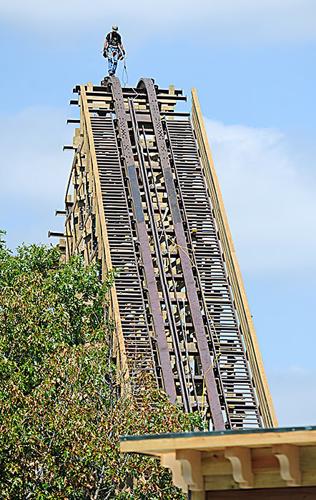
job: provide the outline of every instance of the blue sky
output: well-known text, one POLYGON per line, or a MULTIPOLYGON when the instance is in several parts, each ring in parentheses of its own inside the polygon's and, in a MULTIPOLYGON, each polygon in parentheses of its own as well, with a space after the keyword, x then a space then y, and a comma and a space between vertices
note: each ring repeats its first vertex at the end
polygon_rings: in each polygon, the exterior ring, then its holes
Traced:
POLYGON ((281 425, 316 424, 315 363, 315 336, 316 236, 315 232, 316 194, 315 98, 316 78, 316 4, 314 0, 197 0, 193 3, 186 0, 128 2, 124 0, 110 6, 100 0, 75 0, 48 2, 38 1, 0 0, 1 101, 0 106, 1 186, 0 227, 6 229, 8 244, 13 248, 22 242, 47 242, 47 229, 62 229, 62 220, 54 217, 54 208, 63 208, 63 195, 71 159, 71 152, 62 152, 62 145, 72 142, 72 129, 64 124, 67 117, 76 116, 77 110, 68 106, 74 84, 92 81, 98 84, 106 71, 101 52, 104 36, 113 22, 119 25, 127 49, 129 85, 135 85, 141 76, 152 76, 161 87, 172 83, 188 92, 194 85, 198 90, 235 243, 279 419, 281 425))

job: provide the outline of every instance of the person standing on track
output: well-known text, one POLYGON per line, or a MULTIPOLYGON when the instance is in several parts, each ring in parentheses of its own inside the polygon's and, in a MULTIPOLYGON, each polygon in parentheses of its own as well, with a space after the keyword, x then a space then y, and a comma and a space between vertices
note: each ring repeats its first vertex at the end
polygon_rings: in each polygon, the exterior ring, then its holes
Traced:
POLYGON ((112 27, 112 31, 108 33, 105 40, 103 52, 103 56, 108 59, 108 72, 109 76, 114 76, 117 68, 118 60, 125 58, 125 50, 123 46, 121 36, 118 31, 118 26, 114 25, 112 27))

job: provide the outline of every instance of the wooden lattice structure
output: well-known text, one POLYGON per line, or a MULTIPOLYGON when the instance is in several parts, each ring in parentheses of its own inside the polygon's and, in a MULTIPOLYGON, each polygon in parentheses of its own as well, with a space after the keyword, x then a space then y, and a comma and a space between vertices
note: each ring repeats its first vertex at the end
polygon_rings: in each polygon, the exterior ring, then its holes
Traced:
POLYGON ((87 263, 98 260, 101 280, 110 269, 117 269, 117 277, 111 293, 111 315, 115 324, 114 346, 119 370, 126 385, 130 384, 142 370, 151 372, 158 386, 166 391, 171 401, 180 401, 185 411, 202 410, 213 429, 266 427, 276 425, 276 419, 246 296, 208 143, 196 91, 192 90, 192 113, 177 110, 176 104, 187 99, 181 91, 171 86, 167 89, 159 89, 151 79, 142 79, 135 88, 122 88, 117 78, 109 77, 99 87, 89 84, 75 87, 79 99, 70 101, 80 107, 80 120, 68 120, 77 124, 73 142, 74 157, 65 199, 66 220, 65 237, 61 243, 65 250, 66 258, 74 254, 81 254, 87 263))

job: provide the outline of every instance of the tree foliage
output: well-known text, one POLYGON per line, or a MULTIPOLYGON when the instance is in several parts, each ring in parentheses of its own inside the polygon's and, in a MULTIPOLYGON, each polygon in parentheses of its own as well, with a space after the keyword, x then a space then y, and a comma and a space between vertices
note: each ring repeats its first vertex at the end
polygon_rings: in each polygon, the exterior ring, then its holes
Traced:
POLYGON ((57 249, 33 245, 19 247, 15 256, 6 247, 0 233, 0 497, 6 499, 154 499, 183 498, 181 492, 173 487, 168 471, 161 469, 156 460, 134 455, 120 455, 118 445, 119 435, 153 433, 188 430, 199 424, 198 417, 187 416, 178 408, 170 404, 163 393, 152 387, 151 381, 144 373, 138 382, 147 389, 136 396, 122 397, 119 390, 111 350, 112 327, 106 317, 108 292, 113 283, 114 275, 110 273, 105 282, 101 284, 96 264, 85 268, 80 257, 73 257, 70 262, 62 263, 57 249))

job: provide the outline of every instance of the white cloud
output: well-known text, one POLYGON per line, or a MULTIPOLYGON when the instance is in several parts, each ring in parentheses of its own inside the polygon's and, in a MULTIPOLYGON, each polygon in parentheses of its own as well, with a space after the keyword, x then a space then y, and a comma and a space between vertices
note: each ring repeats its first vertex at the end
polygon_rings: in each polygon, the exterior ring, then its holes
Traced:
POLYGON ((69 168, 69 155, 63 153, 62 148, 67 135, 65 123, 66 117, 65 112, 52 108, 41 107, 26 109, 14 115, 0 117, 1 157, 1 179, 3 194, 6 198, 11 199, 22 197, 26 200, 31 200, 39 203, 44 200, 52 200, 64 189, 69 168))
POLYGON ((19 113, 0 117, 1 158, 0 169, 1 186, 0 209, 0 228, 7 230, 7 239, 9 247, 13 248, 22 243, 47 242, 47 230, 52 229, 59 231, 63 231, 63 222, 62 218, 55 219, 54 214, 54 208, 63 208, 64 193, 71 162, 71 155, 67 152, 63 153, 62 148, 67 136, 67 143, 72 134, 71 130, 66 131, 65 120, 65 113, 57 109, 45 107, 46 108, 32 108, 26 109, 19 113))
POLYGON ((199 0, 193 2, 189 0, 161 0, 158 4, 152 0, 133 2, 126 0, 105 3, 104 0, 93 0, 87 4, 84 0, 74 0, 47 2, 40 0, 30 0, 26 3, 20 0, 0 1, 0 14, 2 19, 26 29, 35 29, 54 36, 56 40, 67 32, 83 37, 95 30, 105 31, 112 22, 120 24, 130 39, 161 33, 175 33, 186 30, 189 38, 194 29, 202 30, 205 39, 220 40, 244 40, 272 42, 276 40, 300 40, 304 41, 316 38, 316 4, 313 0, 260 0, 255 2, 251 0, 199 0))
POLYGON ((315 256, 316 252, 316 235, 314 229, 316 221, 316 178, 315 159, 311 153, 310 165, 299 164, 298 155, 294 156, 285 136, 281 132, 271 129, 257 129, 238 125, 232 126, 206 120, 207 127, 227 211, 238 253, 243 271, 262 273, 284 271, 294 273, 316 270, 315 256))

